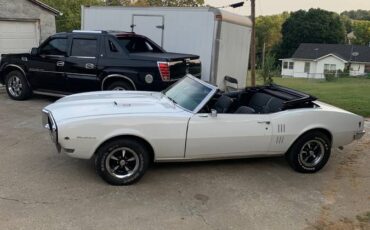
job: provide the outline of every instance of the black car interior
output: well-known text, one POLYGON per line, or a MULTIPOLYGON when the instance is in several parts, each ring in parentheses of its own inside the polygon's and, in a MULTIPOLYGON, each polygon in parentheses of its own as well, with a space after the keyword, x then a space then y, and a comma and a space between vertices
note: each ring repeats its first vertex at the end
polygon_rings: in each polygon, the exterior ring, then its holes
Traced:
POLYGON ((251 114, 262 114, 273 113, 288 109, 313 107, 316 106, 312 101, 317 99, 309 95, 276 85, 271 85, 269 86, 251 87, 244 90, 227 93, 219 91, 200 112, 210 112, 213 108, 219 113, 251 114))

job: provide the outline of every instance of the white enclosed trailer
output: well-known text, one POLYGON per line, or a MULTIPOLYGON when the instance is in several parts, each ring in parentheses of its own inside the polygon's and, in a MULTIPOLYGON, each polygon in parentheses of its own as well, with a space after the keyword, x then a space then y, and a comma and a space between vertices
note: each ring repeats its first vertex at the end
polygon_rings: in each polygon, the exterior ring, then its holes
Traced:
POLYGON ((81 21, 81 29, 86 30, 107 30, 130 31, 147 36, 168 51, 173 52, 195 54, 200 56, 202 64, 202 79, 217 84, 220 88, 224 88, 224 78, 226 75, 234 77, 238 80, 238 87, 244 87, 246 84, 246 77, 248 69, 249 53, 251 34, 251 22, 249 18, 231 13, 211 7, 117 7, 95 6, 82 6, 81 21))

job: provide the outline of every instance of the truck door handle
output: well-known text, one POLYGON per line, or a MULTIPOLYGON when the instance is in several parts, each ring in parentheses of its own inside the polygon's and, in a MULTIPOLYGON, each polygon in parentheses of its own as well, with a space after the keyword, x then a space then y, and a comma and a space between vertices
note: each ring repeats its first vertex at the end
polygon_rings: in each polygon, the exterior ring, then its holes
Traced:
POLYGON ((272 122, 269 121, 259 121, 256 123, 262 124, 266 124, 268 125, 272 122))
POLYGON ((95 67, 95 65, 91 63, 86 63, 85 66, 86 69, 94 69, 95 67))
POLYGON ((63 67, 65 63, 64 61, 57 61, 56 64, 58 67, 63 67))

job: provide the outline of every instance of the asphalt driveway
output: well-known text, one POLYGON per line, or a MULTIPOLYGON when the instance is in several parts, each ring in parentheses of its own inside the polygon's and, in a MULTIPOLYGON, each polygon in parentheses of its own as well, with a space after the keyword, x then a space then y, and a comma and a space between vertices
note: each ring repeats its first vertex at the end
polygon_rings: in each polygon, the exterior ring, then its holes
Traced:
POLYGON ((184 229, 362 229, 370 229, 370 122, 366 123, 367 134, 362 140, 340 150, 334 149, 328 164, 321 172, 314 174, 300 174, 292 171, 283 158, 254 159, 180 164, 156 164, 150 169, 138 184, 126 187, 114 187, 103 182, 95 173, 92 162, 74 159, 57 154, 48 134, 41 126, 41 108, 56 99, 45 97, 35 97, 28 101, 18 102, 8 99, 4 89, 0 89, 0 229, 184 229))

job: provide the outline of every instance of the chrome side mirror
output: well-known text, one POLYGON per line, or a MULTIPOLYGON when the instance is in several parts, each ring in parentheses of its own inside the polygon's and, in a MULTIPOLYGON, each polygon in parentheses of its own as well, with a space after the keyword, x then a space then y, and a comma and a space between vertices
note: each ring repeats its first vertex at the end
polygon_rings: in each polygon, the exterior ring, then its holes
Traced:
POLYGON ((211 109, 211 117, 217 117, 217 110, 213 109, 211 109))

